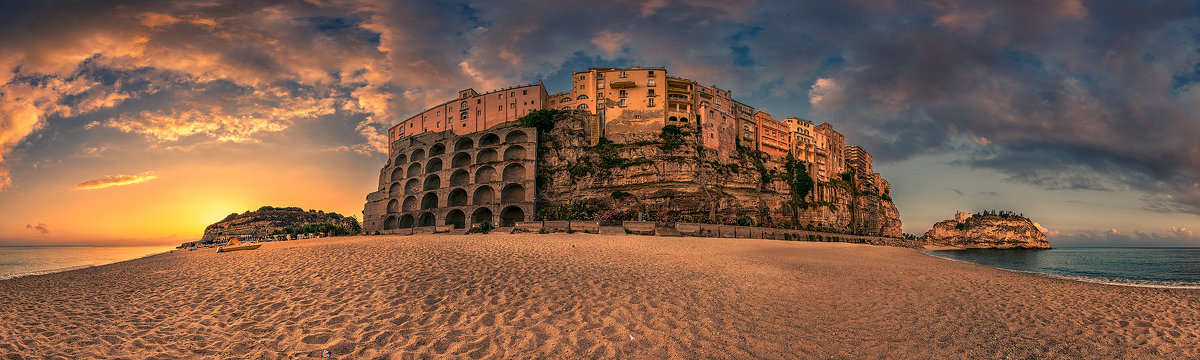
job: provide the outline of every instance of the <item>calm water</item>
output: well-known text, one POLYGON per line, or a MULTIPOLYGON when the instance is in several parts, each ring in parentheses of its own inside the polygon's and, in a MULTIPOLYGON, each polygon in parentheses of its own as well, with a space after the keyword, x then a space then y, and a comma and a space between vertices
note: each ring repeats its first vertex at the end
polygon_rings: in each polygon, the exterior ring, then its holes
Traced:
POLYGON ((16 277, 51 273, 107 264, 138 258, 171 250, 174 246, 164 245, 162 246, 0 246, 0 280, 16 277))
POLYGON ((1100 283, 1135 286, 1200 288, 1200 248, 1067 248, 1047 250, 949 250, 929 251, 925 252, 934 256, 1004 269, 1037 274, 1045 276, 1100 283))

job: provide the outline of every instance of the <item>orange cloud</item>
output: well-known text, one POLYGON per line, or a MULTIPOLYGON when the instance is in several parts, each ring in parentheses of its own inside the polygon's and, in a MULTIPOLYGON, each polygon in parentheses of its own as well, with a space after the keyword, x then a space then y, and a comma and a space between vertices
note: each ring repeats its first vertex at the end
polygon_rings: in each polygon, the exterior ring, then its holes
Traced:
POLYGON ((141 175, 111 175, 96 179, 86 181, 76 184, 75 188, 78 190, 85 190, 100 189, 115 186, 119 186, 135 184, 155 179, 157 176, 146 174, 141 175))

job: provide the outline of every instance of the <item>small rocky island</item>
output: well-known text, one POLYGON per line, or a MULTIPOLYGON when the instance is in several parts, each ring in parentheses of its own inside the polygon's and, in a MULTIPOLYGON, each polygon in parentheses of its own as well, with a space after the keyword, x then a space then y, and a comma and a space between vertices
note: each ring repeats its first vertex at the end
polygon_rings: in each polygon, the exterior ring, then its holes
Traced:
POLYGON ((920 240, 927 247, 952 247, 968 249, 1051 249, 1050 245, 1045 234, 1038 230, 1032 221, 1026 217, 1005 211, 992 211, 974 214, 958 212, 954 219, 937 222, 920 240))
POLYGON ((262 206, 258 210, 241 213, 232 213, 223 219, 206 227, 203 237, 199 240, 182 244, 181 247, 225 242, 235 238, 241 240, 283 240, 304 234, 321 235, 352 235, 360 232, 361 228, 356 218, 344 216, 337 213, 317 210, 307 210, 297 207, 282 207, 262 206))

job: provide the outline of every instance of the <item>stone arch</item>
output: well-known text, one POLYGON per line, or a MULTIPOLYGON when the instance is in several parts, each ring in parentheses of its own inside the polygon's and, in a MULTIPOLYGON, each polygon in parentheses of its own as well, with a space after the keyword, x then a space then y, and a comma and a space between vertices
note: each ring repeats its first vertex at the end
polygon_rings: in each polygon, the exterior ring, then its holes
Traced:
POLYGON ((436 193, 430 192, 425 194, 422 198, 421 203, 421 210, 425 210, 438 208, 438 199, 436 193))
POLYGON ((390 185, 388 192, 389 196, 394 196, 401 195, 403 190, 403 186, 398 182, 395 182, 390 185))
POLYGON ((435 157, 444 154, 446 151, 446 147, 443 143, 439 143, 432 145, 429 151, 429 157, 435 157))
POLYGON ((449 186, 463 186, 468 184, 470 179, 469 173, 466 170, 460 169, 454 172, 451 176, 449 180, 449 186))
POLYGON ((519 181, 524 180, 526 172, 525 166, 519 163, 514 163, 509 165, 504 168, 502 177, 503 181, 508 182, 515 182, 519 181))
POLYGON ((449 193, 447 202, 447 206, 463 206, 467 205, 467 193, 464 189, 460 188, 456 188, 449 193))
POLYGON ((584 94, 580 94, 576 99, 577 100, 587 100, 588 98, 588 96, 584 94))
POLYGON ((400 180, 404 178, 404 169, 402 168, 396 167, 392 172, 390 177, 391 181, 396 181, 400 180))
POLYGON ((475 177, 475 184, 481 184, 496 181, 496 170, 491 166, 483 166, 476 170, 475 177))
POLYGON ((410 161, 420 161, 425 159, 426 155, 426 153, 424 149, 416 149, 412 154, 410 157, 410 161))
POLYGON ((413 211, 418 210, 418 199, 414 196, 409 196, 404 200, 402 208, 404 212, 409 212, 413 211))
POLYGON ((488 133, 481 137, 479 143, 479 147, 495 145, 500 143, 500 139, 498 135, 492 133, 488 133))
POLYGON ((431 158, 426 164, 425 169, 425 173, 431 174, 442 170, 443 164, 442 160, 439 158, 431 158))
POLYGON ((419 192, 421 189, 420 185, 420 181, 416 179, 411 179, 406 182, 405 189, 405 194, 413 194, 419 192))
POLYGON ((466 227, 466 217, 463 211, 458 209, 454 209, 447 213, 445 220, 445 225, 452 225, 454 229, 462 229, 466 227))
POLYGON ((501 211, 501 225, 506 227, 515 226, 515 222, 524 221, 525 219, 524 210, 517 206, 510 206, 501 211))
POLYGON ((507 148, 504 152, 503 160, 521 160, 526 158, 526 149, 522 146, 518 145, 514 145, 507 148))
POLYGON ((432 212, 423 212, 418 219, 417 227, 427 227, 436 225, 436 218, 432 212))
POLYGON ((484 222, 484 221, 493 222, 493 216, 492 212, 489 208, 485 207, 480 207, 473 212, 471 219, 471 224, 476 224, 484 222))
POLYGON ((466 137, 458 140, 455 144, 455 151, 460 151, 474 148, 474 142, 470 137, 466 137))
POLYGON ((678 121, 678 118, 675 116, 670 116, 668 120, 673 122, 678 121))
POLYGON ((505 143, 518 143, 527 142, 528 137, 525 132, 519 130, 515 130, 508 133, 505 138, 505 143))
POLYGON ((439 176, 435 174, 431 174, 425 179, 423 189, 427 191, 430 190, 435 190, 441 187, 441 182, 439 176))
POLYGON ((679 121, 684 123, 688 122, 688 118, 686 117, 680 117, 679 121))
POLYGON ((589 108, 590 107, 586 104, 581 104, 576 107, 577 110, 588 110, 589 108))
POLYGON ((395 159, 393 165, 394 166, 399 167, 406 163, 407 163, 407 155, 403 154, 399 154, 395 159))
POLYGON ((394 216, 388 216, 384 222, 383 230, 389 230, 398 229, 400 226, 398 219, 394 216))
POLYGON ((400 202, 396 199, 391 199, 388 203, 386 209, 386 213, 396 213, 400 212, 400 202))
POLYGON ((421 164, 417 162, 413 162, 408 168, 407 177, 416 177, 422 175, 421 169, 421 164))
POLYGON ((494 190, 489 186, 479 186, 474 192, 472 199, 472 205, 484 205, 489 204, 494 202, 494 190))
POLYGON ((403 229, 412 228, 414 225, 414 216, 406 214, 400 217, 399 224, 399 228, 403 229))
POLYGON ((465 152, 459 152, 452 158, 452 162, 451 167, 456 168, 463 167, 471 165, 471 157, 469 153, 465 152))
POLYGON ((524 186, 517 184, 509 184, 502 190, 501 197, 501 203, 512 203, 525 202, 525 190, 524 186))
POLYGON ((497 161, 498 157, 496 150, 492 149, 485 149, 480 151, 476 156, 475 164, 482 164, 497 161))

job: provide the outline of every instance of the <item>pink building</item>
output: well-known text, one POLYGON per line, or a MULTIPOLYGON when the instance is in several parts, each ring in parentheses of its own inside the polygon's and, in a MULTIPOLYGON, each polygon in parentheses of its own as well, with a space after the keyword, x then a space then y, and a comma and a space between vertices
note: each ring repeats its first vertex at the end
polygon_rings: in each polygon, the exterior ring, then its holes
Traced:
POLYGON ((388 132, 389 150, 393 149, 393 143, 403 137, 425 133, 452 130, 454 134, 461 135, 482 131, 504 123, 514 121, 532 111, 545 108, 547 93, 541 82, 537 84, 498 90, 483 94, 479 94, 472 89, 466 89, 459 92, 459 97, 428 109, 393 126, 388 132))

